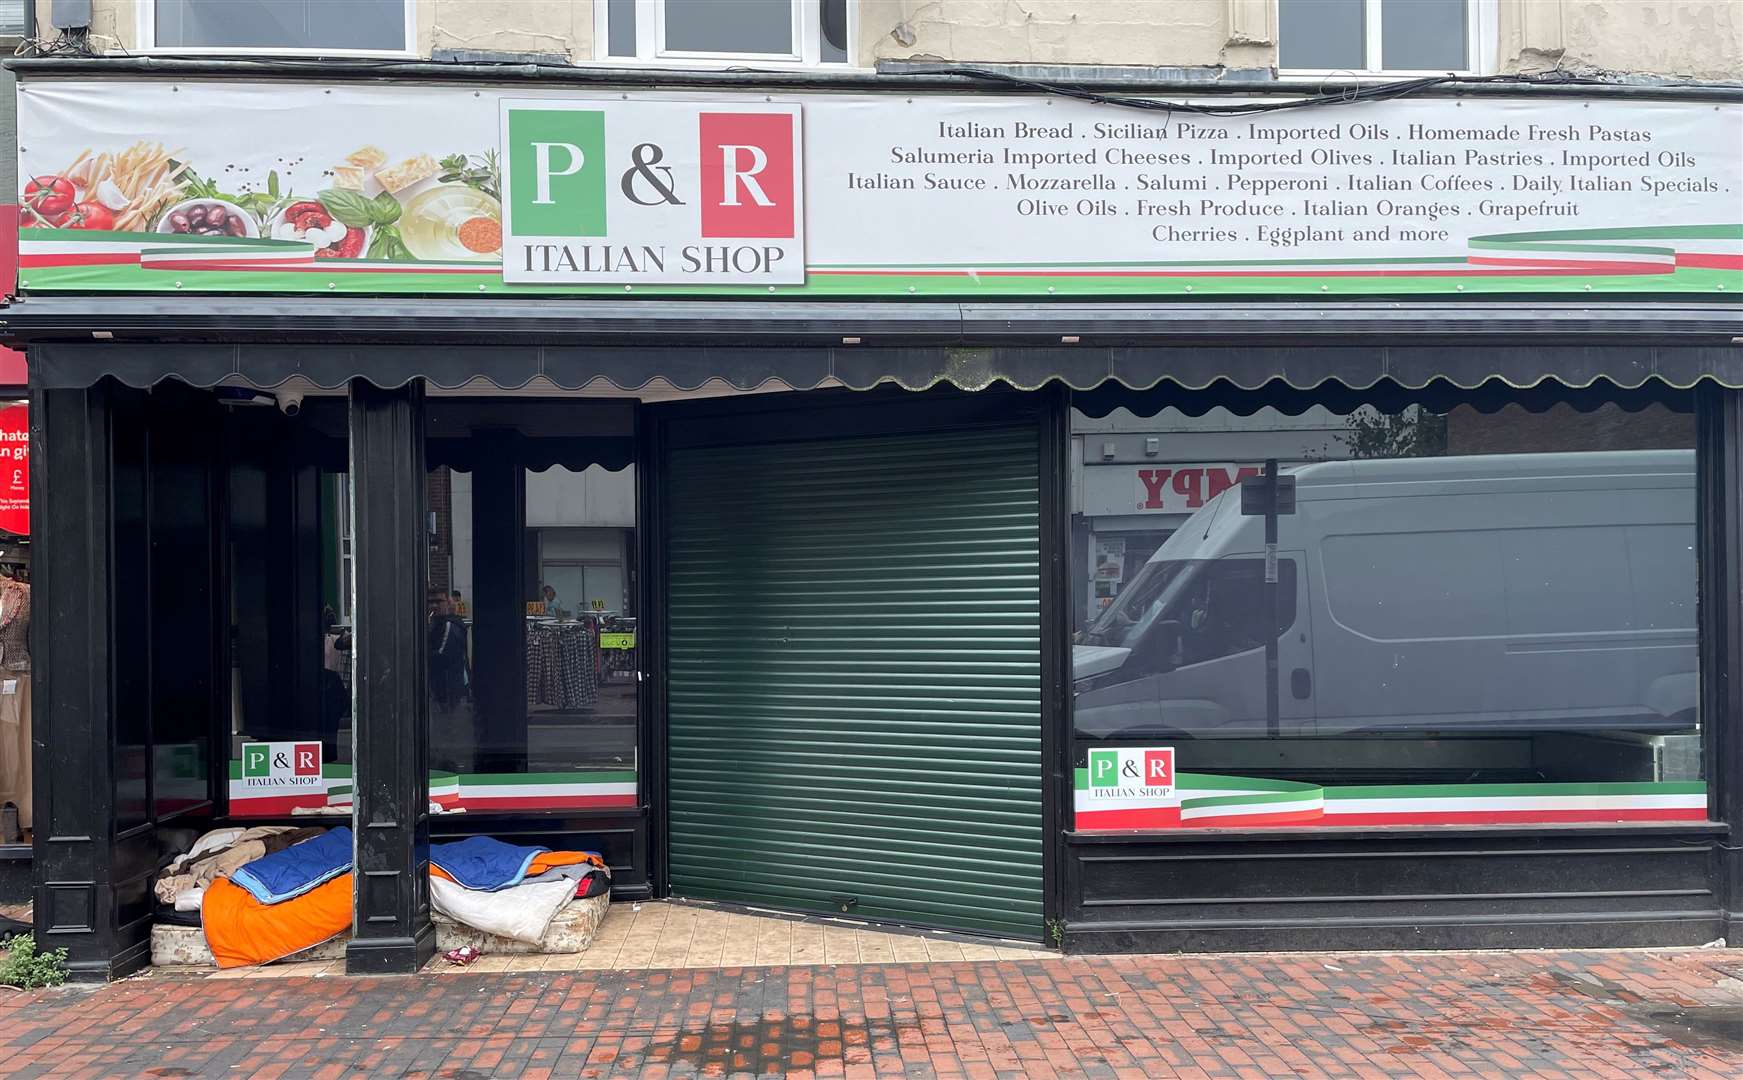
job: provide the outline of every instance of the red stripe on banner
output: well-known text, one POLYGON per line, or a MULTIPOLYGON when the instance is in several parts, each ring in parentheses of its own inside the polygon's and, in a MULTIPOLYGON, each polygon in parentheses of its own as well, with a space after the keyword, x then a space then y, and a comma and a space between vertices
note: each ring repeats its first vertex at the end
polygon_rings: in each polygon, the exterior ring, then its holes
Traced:
POLYGON ((105 253, 77 254, 25 254, 20 256, 20 268, 59 266, 137 264, 139 260, 139 253, 117 252, 105 253))
POLYGON ((1149 808, 1092 811, 1078 810, 1075 817, 1075 827, 1080 830, 1103 829, 1174 828, 1180 826, 1179 807, 1149 808))
POLYGON ((1671 260, 1646 262, 1614 260, 1549 259, 1523 256, 1513 257, 1472 255, 1468 260, 1472 265, 1493 266, 1521 266, 1581 270, 1599 273, 1672 273, 1676 266, 1671 260))
POLYGON ((1286 812, 1258 814, 1221 815, 1214 817, 1197 817, 1182 821, 1181 826, 1188 828, 1211 827, 1232 827, 1286 825, 1293 825, 1324 822, 1325 816, 1321 809, 1314 808, 1286 812))
POLYGON ((600 807, 634 808, 637 800, 631 795, 552 795, 496 798, 483 798, 462 795, 458 805, 470 810, 513 809, 558 809, 600 807))
POLYGON ((327 806, 327 795, 323 792, 310 794, 252 797, 245 799, 232 798, 230 802, 230 815, 235 816, 284 816, 299 808, 323 808, 327 806))
POLYGON ((1572 822, 1706 820, 1706 810, 1699 808, 1637 808, 1633 809, 1497 810, 1379 813, 1327 813, 1322 822, 1327 825, 1454 824, 1562 823, 1572 822))
POLYGON ((1723 269, 1743 269, 1743 254, 1679 252, 1676 257, 1677 266, 1723 269))

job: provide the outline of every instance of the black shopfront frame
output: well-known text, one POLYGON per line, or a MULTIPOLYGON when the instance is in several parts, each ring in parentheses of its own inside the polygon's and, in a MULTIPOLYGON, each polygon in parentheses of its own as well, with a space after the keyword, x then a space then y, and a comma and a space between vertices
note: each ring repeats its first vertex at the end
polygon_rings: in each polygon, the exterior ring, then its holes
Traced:
MULTIPOLYGON (((1069 648, 1069 410, 1075 395, 1063 387, 810 392, 639 406, 637 435, 640 602, 648 639, 661 641, 665 522, 656 464, 673 445, 776 424, 793 435, 907 430, 1019 419, 1038 426, 1043 449, 1044 747, 1047 772, 1045 891, 1065 948, 1074 951, 1327 947, 1690 944, 1733 933, 1743 874, 1727 837, 1743 816, 1736 727, 1743 708, 1736 680, 1743 623, 1734 568, 1743 552, 1737 497, 1743 485, 1743 405, 1736 390, 1708 382, 1695 388, 1437 388, 1446 397, 1631 400, 1641 393, 1697 410, 1699 433, 1701 659, 1711 822, 1684 825, 1408 827, 1291 832, 1225 831, 1187 835, 1079 835, 1067 829, 1070 793, 1069 648), (1337 892, 1351 870, 1435 862, 1473 866, 1469 886, 1438 895, 1337 892), (1255 917, 1248 895, 1183 895, 1177 885, 1195 864, 1230 867, 1267 886, 1268 910, 1255 917), (1624 892, 1567 888, 1570 866, 1581 876, 1631 884, 1624 892)), ((122 813, 117 711, 140 681, 128 672, 152 661, 136 647, 160 622, 152 591, 129 593, 127 549, 150 539, 152 524, 125 518, 114 499, 117 478, 152 477, 149 464, 118 448, 128 432, 218 421, 210 395, 172 380, 148 393, 106 377, 88 387, 33 386, 34 485, 41 497, 37 667, 51 715, 38 764, 37 921, 47 945, 68 945, 77 976, 112 977, 145 963, 149 879, 168 854, 222 818, 224 781, 213 759, 209 802, 127 825, 122 813)), ((376 927, 379 949, 355 951, 354 970, 406 970, 428 952, 418 925, 428 914, 415 883, 420 849, 430 836, 486 832, 511 840, 629 846, 620 898, 664 895, 663 664, 658 648, 645 650, 639 698, 641 805, 635 813, 556 812, 416 821, 413 758, 391 748, 418 742, 395 735, 371 772, 380 790, 359 789, 358 824, 385 838, 363 872, 378 885, 358 891, 358 924, 376 927)), ((411 440, 422 394, 416 382, 395 388, 353 387, 352 424, 378 410, 389 437, 372 442, 386 477, 422 476, 422 440, 411 440)), ((358 627, 358 636, 416 665, 422 646, 421 622, 396 609, 358 627)), ((392 497, 359 501, 359 551, 368 533, 402 543, 411 512, 392 497)), ((1300 405, 1316 393, 1275 384, 1233 396, 1243 405, 1300 405)), ((213 732, 228 732, 228 698, 212 693, 213 732)), ((210 657, 213 672, 228 671, 228 642, 217 641, 210 657)), ((1200 395, 1179 387, 1147 393, 1189 402, 1200 395)), ((382 706, 400 721, 417 718, 400 710, 402 691, 382 706)), ((222 463, 210 459, 215 493, 222 463)), ((1363 395, 1339 384, 1328 393, 1363 395)))

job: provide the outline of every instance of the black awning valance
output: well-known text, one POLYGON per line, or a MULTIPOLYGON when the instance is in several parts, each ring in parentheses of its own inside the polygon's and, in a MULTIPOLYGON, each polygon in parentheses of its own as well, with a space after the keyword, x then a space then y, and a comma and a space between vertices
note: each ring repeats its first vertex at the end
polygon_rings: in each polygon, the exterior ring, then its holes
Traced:
POLYGON ((442 390, 469 387, 638 390, 657 385, 688 391, 714 384, 737 390, 901 387, 914 391, 946 386, 969 391, 1003 385, 1027 391, 1058 383, 1074 389, 1090 412, 1103 397, 1152 399, 1192 411, 1219 405, 1234 408, 1257 392, 1312 392, 1318 403, 1371 401, 1376 393, 1475 392, 1518 399, 1598 386, 1600 393, 1686 391, 1703 382, 1743 388, 1743 346, 1619 344, 1503 346, 1474 341, 1469 345, 1351 344, 1138 346, 1059 345, 1055 346, 624 346, 236 345, 44 344, 30 348, 31 382, 50 389, 86 386, 108 377, 139 388, 170 379, 201 387, 236 382, 271 389, 299 379, 322 389, 340 389, 355 377, 388 387, 419 378, 442 390))
POLYGON ((1518 392, 1537 386, 1689 389, 1702 381, 1743 388, 1743 305, 1727 301, 1565 303, 1353 301, 1340 303, 1040 304, 658 301, 533 303, 523 300, 438 301, 287 297, 188 297, 56 295, 30 298, 0 311, 0 342, 27 346, 34 385, 79 388, 109 377, 142 388, 170 378, 199 387, 238 382, 270 390, 292 382, 335 390, 358 378, 386 387, 421 379, 437 389, 645 390, 904 389, 1067 386, 1090 395, 1104 389, 1202 399, 1267 391, 1363 393, 1389 385, 1415 393, 1438 383, 1464 392, 1487 386, 1518 392))

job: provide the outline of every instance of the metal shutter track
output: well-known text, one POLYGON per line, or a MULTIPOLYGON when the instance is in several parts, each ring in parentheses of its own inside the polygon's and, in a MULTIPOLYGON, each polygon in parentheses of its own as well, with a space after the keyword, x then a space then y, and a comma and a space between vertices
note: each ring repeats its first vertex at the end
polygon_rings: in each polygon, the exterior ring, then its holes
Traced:
POLYGON ((675 452, 671 458, 668 659, 669 700, 670 882, 675 895, 838 912, 841 897, 856 897, 852 915, 1033 938, 1042 930, 1038 444, 1034 429, 893 436, 675 452))

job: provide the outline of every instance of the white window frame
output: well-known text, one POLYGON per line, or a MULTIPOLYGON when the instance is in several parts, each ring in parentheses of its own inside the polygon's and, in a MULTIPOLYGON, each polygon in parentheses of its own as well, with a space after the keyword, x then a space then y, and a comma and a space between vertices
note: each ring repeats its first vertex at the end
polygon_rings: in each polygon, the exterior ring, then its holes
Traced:
POLYGON ((363 57, 392 58, 418 58, 416 0, 401 0, 404 8, 404 48, 395 50, 336 48, 313 48, 226 46, 161 46, 157 44, 155 10, 157 0, 136 0, 139 53, 154 55, 218 56, 227 55, 363 57))
MULTIPOLYGON (((1498 62, 1499 31, 1498 0, 1465 0, 1467 11, 1467 67, 1455 70, 1385 68, 1382 64, 1382 0, 1364 0, 1364 66, 1359 69, 1279 68, 1279 78, 1294 80, 1320 80, 1339 77, 1344 78, 1385 80, 1430 77, 1437 75, 1482 75, 1495 73, 1498 62)), ((1282 53, 1282 26, 1280 12, 1274 12, 1279 58, 1282 53)))
POLYGON ((825 67, 833 71, 857 67, 855 50, 858 34, 858 4, 847 0, 847 60, 825 63, 821 58, 821 0, 792 0, 792 38, 797 51, 777 53, 694 51, 668 49, 665 44, 665 0, 634 0, 636 15, 636 56, 613 56, 610 51, 608 0, 594 0, 594 63, 608 65, 660 66, 693 68, 756 65, 803 67, 825 67))

